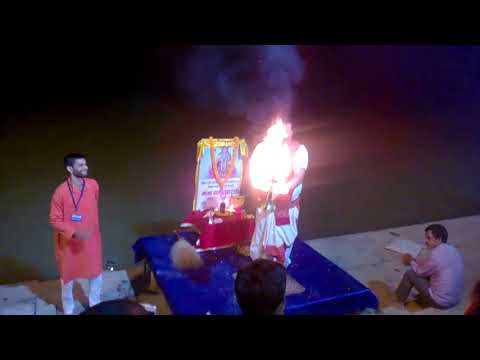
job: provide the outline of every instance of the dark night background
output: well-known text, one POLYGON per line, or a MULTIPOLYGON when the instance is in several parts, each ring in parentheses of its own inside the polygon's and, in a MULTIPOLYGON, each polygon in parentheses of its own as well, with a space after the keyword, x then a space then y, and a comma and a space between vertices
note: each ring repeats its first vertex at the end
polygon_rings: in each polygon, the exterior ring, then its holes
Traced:
MULTIPOLYGON (((47 46, 39 45, 7 49, 2 67, 3 111, 0 133, 0 199, 1 205, 0 246, 0 284, 32 279, 57 278, 48 214, 51 192, 64 178, 63 155, 69 152, 81 152, 87 155, 91 176, 97 179, 101 187, 100 217, 105 259, 112 259, 123 269, 133 263, 132 245, 139 236, 168 231, 192 208, 196 142, 203 137, 245 137, 252 151, 264 124, 249 121, 244 113, 229 112, 219 103, 201 107, 184 89, 185 64, 194 50, 191 46, 164 46, 145 48, 130 46, 47 46)), ((304 80, 294 86, 295 98, 291 113, 297 137, 309 148, 310 162, 305 181, 299 233, 305 239, 359 232, 476 214, 480 212, 480 171, 476 161, 479 150, 480 46, 321 46, 303 45, 296 47, 304 65, 304 80)), ((242 61, 242 51, 233 51, 234 61, 242 61)))

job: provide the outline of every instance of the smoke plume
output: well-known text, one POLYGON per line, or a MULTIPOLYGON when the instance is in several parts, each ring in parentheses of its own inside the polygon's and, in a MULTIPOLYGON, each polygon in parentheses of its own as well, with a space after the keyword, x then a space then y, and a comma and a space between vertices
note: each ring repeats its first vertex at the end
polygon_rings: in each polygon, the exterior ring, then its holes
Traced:
POLYGON ((244 114, 250 122, 264 122, 277 114, 288 116, 292 108, 295 98, 295 87, 303 80, 304 66, 296 47, 291 45, 267 45, 265 46, 198 46, 193 48, 191 55, 179 70, 179 76, 180 86, 196 104, 206 109, 212 108, 238 114, 244 114))

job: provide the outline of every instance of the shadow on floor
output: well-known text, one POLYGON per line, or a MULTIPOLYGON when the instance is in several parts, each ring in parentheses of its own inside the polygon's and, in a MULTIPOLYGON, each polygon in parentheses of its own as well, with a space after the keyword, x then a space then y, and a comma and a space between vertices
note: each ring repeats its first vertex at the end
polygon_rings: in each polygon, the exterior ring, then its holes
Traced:
POLYGON ((40 271, 33 266, 21 263, 16 258, 10 257, 0 257, 0 284, 13 284, 26 281, 34 280, 38 280, 42 278, 40 271))
POLYGON ((395 292, 389 285, 382 281, 378 280, 370 280, 367 285, 377 297, 379 301, 379 306, 380 310, 386 308, 392 307, 397 309, 406 311, 410 313, 416 313, 426 309, 427 307, 421 305, 415 301, 411 301, 404 305, 399 302, 396 297, 395 292))

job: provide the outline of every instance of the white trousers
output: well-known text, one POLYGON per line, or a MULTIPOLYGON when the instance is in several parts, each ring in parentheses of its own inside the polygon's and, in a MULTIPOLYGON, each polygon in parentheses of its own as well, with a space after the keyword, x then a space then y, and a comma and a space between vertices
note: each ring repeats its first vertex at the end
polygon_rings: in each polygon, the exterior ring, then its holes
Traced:
MULTIPOLYGON (((61 278, 61 288, 62 302, 63 310, 65 315, 72 315, 74 310, 74 303, 73 288, 75 279, 65 284, 61 278)), ((101 302, 101 294, 103 279, 102 273, 95 278, 89 280, 89 306, 92 307, 96 305, 101 302)))
POLYGON ((289 266, 291 262, 290 257, 294 242, 298 234, 297 222, 299 216, 299 212, 297 208, 289 209, 290 224, 288 225, 277 226, 275 223, 275 216, 273 212, 266 211, 265 209, 257 209, 255 229, 250 248, 250 254, 252 259, 263 258, 265 257, 265 248, 268 246, 272 246, 276 247, 285 246, 285 267, 289 266))

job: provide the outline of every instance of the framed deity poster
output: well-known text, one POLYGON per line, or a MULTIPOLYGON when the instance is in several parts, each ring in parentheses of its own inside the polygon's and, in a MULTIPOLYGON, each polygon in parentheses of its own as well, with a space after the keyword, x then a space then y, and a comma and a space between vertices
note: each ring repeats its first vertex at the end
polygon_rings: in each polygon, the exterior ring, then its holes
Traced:
POLYGON ((193 204, 193 210, 204 210, 210 208, 218 208, 223 201, 228 208, 231 196, 240 196, 244 170, 248 153, 248 148, 245 140, 237 137, 229 139, 218 139, 210 137, 202 139, 197 143, 195 182, 195 192, 193 204))

